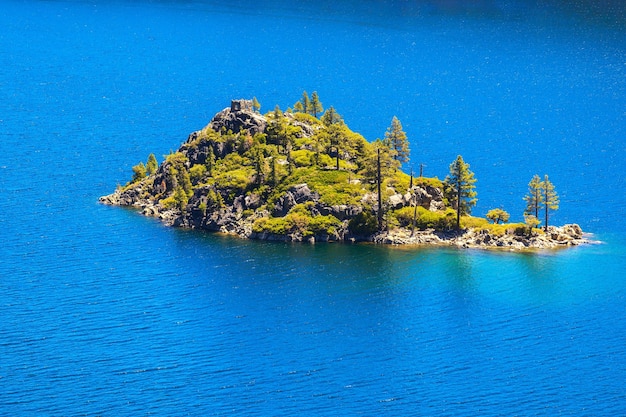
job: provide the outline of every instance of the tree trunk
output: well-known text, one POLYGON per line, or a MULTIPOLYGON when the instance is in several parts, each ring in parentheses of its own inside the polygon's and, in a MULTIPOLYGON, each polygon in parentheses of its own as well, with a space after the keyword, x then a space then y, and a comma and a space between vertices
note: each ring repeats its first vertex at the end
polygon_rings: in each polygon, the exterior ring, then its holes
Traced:
POLYGON ((379 231, 382 231, 383 227, 382 225, 383 221, 382 203, 381 180, 381 175, 380 152, 380 148, 377 151, 377 180, 378 202, 378 227, 379 231))
POLYGON ((412 227, 411 236, 413 236, 415 231, 417 214, 417 200, 415 197, 414 205, 414 209, 412 227))
POLYGON ((460 230, 460 224, 461 206, 461 200, 460 202, 461 196, 461 185, 459 181, 457 184, 457 230, 460 230))

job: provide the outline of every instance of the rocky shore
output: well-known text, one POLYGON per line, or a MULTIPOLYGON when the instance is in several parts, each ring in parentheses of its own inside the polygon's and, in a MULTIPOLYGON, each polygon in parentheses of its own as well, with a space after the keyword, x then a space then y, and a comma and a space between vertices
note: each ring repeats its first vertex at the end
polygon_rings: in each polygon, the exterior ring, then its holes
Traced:
MULTIPOLYGON (((376 244, 424 246, 444 246, 462 248, 496 249, 514 251, 537 249, 552 249, 599 243, 583 232, 578 224, 570 224, 559 227, 549 226, 547 233, 537 228, 529 234, 517 234, 512 230, 506 233, 497 235, 485 230, 468 229, 459 231, 415 230, 400 228, 376 233, 370 236, 356 236, 350 233, 347 221, 359 208, 345 206, 329 207, 325 209, 345 219, 341 226, 334 234, 319 234, 305 237, 302 233, 279 234, 267 232, 257 232, 253 230, 254 222, 260 218, 269 217, 270 213, 266 211, 258 211, 253 215, 244 218, 241 214, 245 207, 255 206, 254 202, 245 199, 214 213, 208 217, 204 217, 199 213, 188 217, 178 209, 166 209, 148 199, 136 198, 140 191, 122 192, 118 191, 100 198, 100 203, 108 205, 133 207, 143 215, 160 219, 168 226, 199 229, 233 235, 248 239, 289 242, 372 242, 376 244)), ((301 199, 312 194, 305 183, 298 188, 288 191, 284 200, 295 202, 297 198, 301 199)))
POLYGON ((380 233, 374 237, 374 242, 383 244, 406 245, 450 246, 461 248, 483 248, 512 250, 547 249, 552 249, 589 244, 599 243, 583 232, 578 224, 569 224, 560 227, 549 226, 547 234, 539 230, 535 230, 529 235, 520 235, 513 233, 506 233, 502 235, 496 235, 485 230, 466 229, 459 232, 452 231, 448 232, 438 232, 434 230, 419 231, 413 232, 406 230, 397 230, 380 233))

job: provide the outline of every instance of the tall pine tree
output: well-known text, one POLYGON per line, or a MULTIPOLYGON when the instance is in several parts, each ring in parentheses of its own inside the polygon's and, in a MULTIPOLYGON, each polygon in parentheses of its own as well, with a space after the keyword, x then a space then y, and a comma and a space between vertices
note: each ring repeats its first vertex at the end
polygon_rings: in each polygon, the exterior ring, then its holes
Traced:
POLYGON ((457 210, 457 217, 456 228, 460 231, 460 219, 461 215, 466 215, 471 213, 471 208, 475 205, 477 201, 475 189, 475 185, 476 180, 473 172, 469 169, 470 165, 465 163, 461 155, 458 155, 456 159, 450 166, 450 174, 445 178, 444 182, 446 187, 449 191, 449 199, 455 202, 457 210))
POLYGON ((304 90, 300 102, 302 105, 302 112, 306 113, 310 113, 311 106, 311 102, 309 98, 308 93, 304 90))
POLYGON ((259 113, 260 111, 261 105, 259 101, 258 101, 256 97, 253 97, 252 102, 253 111, 256 113, 259 113))
POLYGON ((309 114, 312 114, 316 119, 319 113, 320 115, 323 111, 323 107, 318 95, 316 91, 314 91, 311 96, 309 114))
POLYGON ((406 133, 403 130, 402 125, 398 118, 394 116, 390 125, 385 133, 385 141, 391 150, 392 150, 394 159, 398 161, 400 164, 408 162, 410 153, 409 144, 406 133))
POLYGON ((147 175, 151 175, 155 173, 157 171, 158 167, 158 163, 154 154, 155 153, 151 153, 148 158, 146 166, 146 171, 147 175))
POLYGON ((544 179, 541 183, 541 189, 543 193, 543 202, 545 210, 545 219, 544 230, 547 231, 548 230, 549 210, 557 210, 559 207, 559 198, 556 192, 553 184, 549 180, 548 175, 544 175, 544 179))
POLYGON ((528 193, 524 198, 526 202, 526 207, 524 213, 528 215, 530 214, 534 215, 535 218, 539 218, 539 209, 543 204, 543 196, 541 184, 541 178, 535 174, 531 180, 528 185, 529 188, 528 193))

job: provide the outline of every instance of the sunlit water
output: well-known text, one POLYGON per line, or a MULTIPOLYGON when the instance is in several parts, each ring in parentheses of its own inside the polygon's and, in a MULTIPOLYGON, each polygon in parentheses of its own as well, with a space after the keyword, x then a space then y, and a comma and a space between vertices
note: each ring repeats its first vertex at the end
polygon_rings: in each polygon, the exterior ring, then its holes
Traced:
POLYGON ((0 6, 0 415, 626 415, 625 232, 626 35, 622 8, 582 13, 577 7, 531 6, 522 2, 439 2, 277 3, 158 2, 2 1, 0 6), (561 208, 552 215, 555 223, 577 222, 605 244, 554 252, 523 254, 466 250, 412 249, 340 244, 297 245, 269 244, 167 228, 132 211, 98 205, 96 199, 130 178, 130 167, 154 152, 160 159, 235 98, 256 96, 265 110, 291 107, 303 90, 318 91, 324 106, 335 105, 350 127, 372 140, 382 136, 393 115, 399 116, 411 141, 411 167, 425 163, 425 174, 443 178, 455 155, 462 154, 478 178, 478 215, 500 205, 520 221, 527 184, 533 174, 549 174, 561 197, 561 208))

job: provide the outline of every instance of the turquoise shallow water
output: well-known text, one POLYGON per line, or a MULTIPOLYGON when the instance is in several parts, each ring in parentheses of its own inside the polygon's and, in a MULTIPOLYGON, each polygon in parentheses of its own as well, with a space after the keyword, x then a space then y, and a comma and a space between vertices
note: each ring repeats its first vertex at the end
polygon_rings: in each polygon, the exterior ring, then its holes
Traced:
POLYGON ((15 1, 3 0, 0 18, 0 332, 0 415, 556 415, 626 415, 625 284, 626 256, 624 210, 626 63, 623 9, 613 2, 611 10, 518 2, 399 2, 285 3, 15 1), (449 163, 461 152, 478 177, 478 214, 501 205, 519 221, 527 184, 534 173, 548 173, 561 196, 561 207, 552 218, 558 223, 577 221, 605 244, 562 251, 531 254, 377 247, 369 245, 289 245, 254 242, 167 228, 132 211, 98 205, 97 198, 130 178, 130 167, 154 152, 158 157, 175 148, 234 98, 256 96, 266 109, 292 106, 303 90, 317 90, 325 106, 334 105, 353 129, 372 139, 382 136, 393 115, 398 115, 411 139, 413 164, 426 163, 426 174, 444 177, 449 163))

